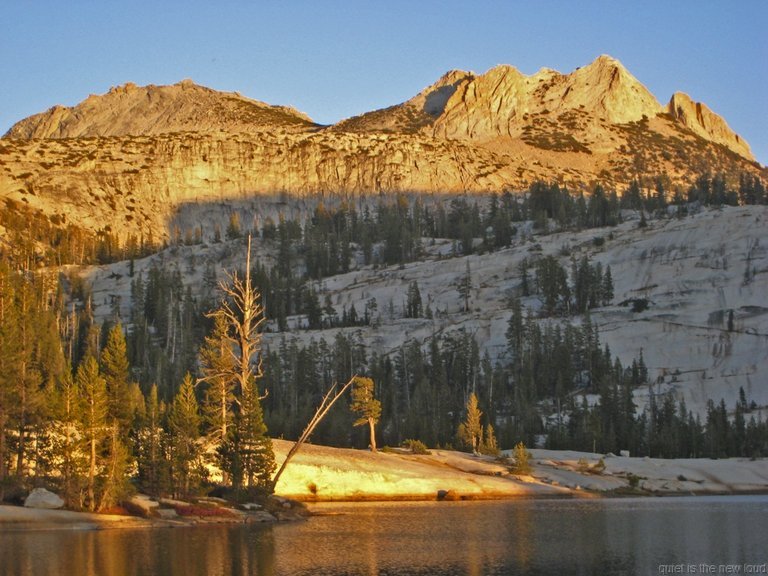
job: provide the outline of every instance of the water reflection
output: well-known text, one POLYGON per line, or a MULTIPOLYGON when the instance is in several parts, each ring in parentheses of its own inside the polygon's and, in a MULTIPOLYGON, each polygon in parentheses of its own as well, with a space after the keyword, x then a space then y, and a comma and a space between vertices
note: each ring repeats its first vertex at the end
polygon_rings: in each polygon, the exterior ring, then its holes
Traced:
POLYGON ((0 536, 0 574, 26 575, 76 575, 89 576, 118 575, 133 576, 182 574, 192 576, 220 576, 270 575, 275 574, 274 536, 271 529, 261 530, 222 526, 207 526, 198 528, 185 528, 138 530, 76 531, 54 531, 5 533, 0 536))
POLYGON ((724 564, 765 563, 768 537, 763 528, 768 510, 768 497, 643 499, 580 501, 542 501, 318 505, 315 509, 328 515, 313 517, 309 522, 265 527, 222 526, 148 530, 83 532, 67 531, 0 533, 0 574, 31 576, 61 574, 74 574, 86 576, 159 574, 265 576, 414 574, 418 575, 571 574, 659 574, 659 564, 724 564))

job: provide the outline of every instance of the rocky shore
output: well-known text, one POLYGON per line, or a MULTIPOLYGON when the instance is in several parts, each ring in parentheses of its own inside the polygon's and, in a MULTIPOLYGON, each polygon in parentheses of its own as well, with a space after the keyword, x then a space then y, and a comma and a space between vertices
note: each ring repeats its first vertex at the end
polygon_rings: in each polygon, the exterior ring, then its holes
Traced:
MULTIPOLYGON (((85 530, 175 527, 228 523, 242 524, 301 520, 312 514, 303 502, 433 501, 526 498, 647 496, 768 493, 768 460, 736 458, 718 460, 702 459, 668 460, 564 451, 530 450, 531 471, 527 474, 515 474, 511 455, 504 453, 499 457, 481 456, 447 450, 433 450, 428 454, 415 455, 405 450, 391 450, 374 453, 362 450, 343 449, 311 445, 304 445, 281 477, 274 496, 264 505, 247 504, 236 507, 219 498, 203 498, 190 502, 136 495, 124 505, 134 515, 100 514, 15 506, 0 506, 0 530, 40 530, 63 529, 85 530)), ((284 458, 293 443, 275 439, 274 445, 278 463, 284 458)))

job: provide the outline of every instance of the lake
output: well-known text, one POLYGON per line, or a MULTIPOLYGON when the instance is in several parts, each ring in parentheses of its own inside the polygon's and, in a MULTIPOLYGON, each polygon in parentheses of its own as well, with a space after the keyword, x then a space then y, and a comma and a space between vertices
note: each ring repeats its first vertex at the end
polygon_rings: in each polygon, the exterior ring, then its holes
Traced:
POLYGON ((577 575, 766 573, 768 558, 768 496, 732 496, 724 497, 700 497, 404 503, 318 504, 311 507, 318 515, 305 522, 263 526, 214 525, 140 530, 0 532, 0 574, 29 576, 56 575, 238 575, 487 575, 542 574, 577 575))

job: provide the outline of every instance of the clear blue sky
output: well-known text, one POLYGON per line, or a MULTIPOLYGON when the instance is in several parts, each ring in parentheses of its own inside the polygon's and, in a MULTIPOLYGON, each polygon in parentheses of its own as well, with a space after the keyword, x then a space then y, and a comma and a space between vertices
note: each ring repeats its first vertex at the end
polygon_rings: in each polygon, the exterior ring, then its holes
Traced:
POLYGON ((92 93, 104 93, 112 86, 131 81, 141 85, 173 83, 185 78, 216 89, 233 91, 274 104, 293 105, 321 124, 404 101, 452 68, 482 72, 499 63, 512 64, 529 75, 545 65, 566 73, 605 52, 617 58, 665 104, 674 91, 684 91, 725 117, 733 129, 747 139, 761 164, 768 164, 768 0, 629 1, 433 1, 429 0, 345 1, 235 1, 219 0, 89 1, 7 0, 0 11, 0 134, 18 120, 56 104, 74 105, 92 93))

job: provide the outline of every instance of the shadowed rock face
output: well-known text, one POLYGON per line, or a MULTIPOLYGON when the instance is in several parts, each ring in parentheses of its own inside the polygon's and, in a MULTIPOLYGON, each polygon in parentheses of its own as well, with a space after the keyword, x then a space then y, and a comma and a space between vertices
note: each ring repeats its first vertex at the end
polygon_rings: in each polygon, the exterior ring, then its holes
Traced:
POLYGON ((597 180, 621 190, 640 170, 647 176, 665 174, 671 181, 687 185, 704 165, 713 172, 762 174, 766 171, 753 163, 749 148, 716 114, 678 94, 666 108, 616 60, 603 55, 590 64, 567 75, 545 68, 529 77, 510 66, 498 66, 481 75, 453 70, 407 102, 322 127, 291 108, 265 104, 234 93, 219 92, 184 81, 171 86, 120 86, 68 109, 60 106, 18 122, 0 142, 0 199, 14 200, 62 220, 98 230, 108 224, 122 236, 152 233, 156 239, 168 237, 168 221, 181 203, 219 201, 263 193, 309 194, 331 192, 356 194, 407 191, 445 193, 521 190, 537 179, 555 180, 574 188, 588 188, 597 180))

